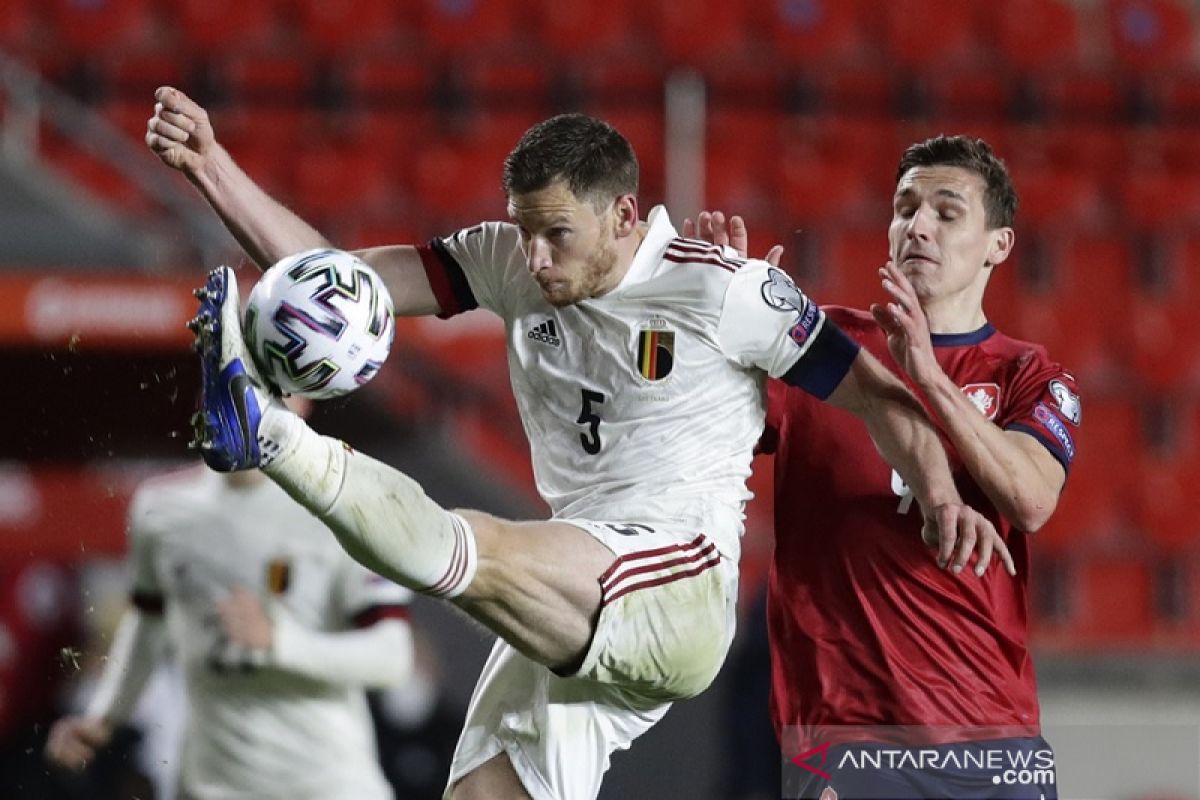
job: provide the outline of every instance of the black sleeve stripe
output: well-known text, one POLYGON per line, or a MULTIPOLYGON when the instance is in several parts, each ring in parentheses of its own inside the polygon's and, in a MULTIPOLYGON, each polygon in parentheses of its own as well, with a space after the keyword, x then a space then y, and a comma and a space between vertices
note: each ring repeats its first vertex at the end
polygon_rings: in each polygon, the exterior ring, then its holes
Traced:
POLYGON ((1013 423, 1003 428, 1007 430, 1013 430, 1028 434, 1038 440, 1063 467, 1068 475, 1070 471, 1070 460, 1058 442, 1035 428, 1021 423, 1013 423))
POLYGON ((131 601, 132 605, 139 610, 147 613, 156 614, 162 614, 165 608, 165 598, 162 594, 139 591, 132 592, 131 601))
POLYGON ((834 391, 844 378, 858 354, 860 346, 827 317, 825 323, 807 350, 790 370, 780 378, 786 383, 797 387, 824 401, 834 391))
POLYGON ((468 311, 478 307, 478 303, 473 294, 463 270, 455 258, 451 255, 442 239, 436 237, 430 241, 429 246, 442 265, 449 289, 454 298, 456 313, 468 311))

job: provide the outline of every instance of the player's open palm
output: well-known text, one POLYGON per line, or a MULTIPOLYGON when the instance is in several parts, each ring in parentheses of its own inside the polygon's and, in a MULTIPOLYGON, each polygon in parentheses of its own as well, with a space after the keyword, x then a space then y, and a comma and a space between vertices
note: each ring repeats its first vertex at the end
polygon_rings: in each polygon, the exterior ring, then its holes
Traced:
POLYGON ((97 751, 108 743, 113 732, 107 722, 100 718, 79 716, 61 718, 52 726, 46 745, 46 755, 55 764, 73 770, 81 770, 93 759, 97 751))
POLYGON ((214 134, 207 112, 184 93, 172 87, 163 86, 155 91, 155 113, 148 119, 145 140, 148 146, 168 166, 193 175, 200 170, 215 144, 214 134))
POLYGON ((927 545, 937 550, 937 560, 940 567, 948 567, 955 573, 961 572, 975 558, 974 573, 982 577, 994 558, 998 558, 1011 576, 1016 574, 1015 564, 1005 542, 989 519, 968 505, 961 503, 944 503, 925 514, 922 538, 927 545))

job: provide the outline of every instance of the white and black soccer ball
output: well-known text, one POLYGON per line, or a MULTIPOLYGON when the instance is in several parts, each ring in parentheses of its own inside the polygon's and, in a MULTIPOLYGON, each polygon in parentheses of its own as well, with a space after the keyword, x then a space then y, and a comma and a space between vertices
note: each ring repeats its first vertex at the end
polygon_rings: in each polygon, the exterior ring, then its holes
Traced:
POLYGON ((249 349, 264 378, 284 392, 320 400, 341 396, 364 385, 379 371, 389 353, 395 330, 393 303, 381 279, 371 267, 352 254, 337 249, 316 249, 288 256, 268 269, 251 291, 245 313, 244 332, 249 349))

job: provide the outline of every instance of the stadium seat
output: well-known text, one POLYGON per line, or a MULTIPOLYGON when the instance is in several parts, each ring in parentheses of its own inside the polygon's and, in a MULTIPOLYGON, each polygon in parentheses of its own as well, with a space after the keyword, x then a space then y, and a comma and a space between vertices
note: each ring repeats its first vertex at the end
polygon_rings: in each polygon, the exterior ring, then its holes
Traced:
POLYGON ((998 123, 1006 119, 1010 112, 1012 85, 1012 76, 1006 72, 984 68, 932 71, 923 77, 923 85, 927 88, 932 114, 972 122, 998 123))
POLYGON ((314 52, 327 57, 360 53, 393 43, 400 34, 399 22, 403 15, 412 13, 407 3, 398 3, 393 0, 320 0, 320 2, 300 2, 295 4, 298 15, 299 28, 305 42, 314 52))
POLYGON ((1128 82, 1123 74, 1105 69, 1068 69, 1064 68, 1038 78, 1036 84, 1046 118, 1056 124, 1064 122, 1075 122, 1111 125, 1124 122, 1128 115, 1128 82))
MULTIPOLYGON (((1193 68, 1159 73, 1146 83, 1153 94, 1158 112, 1164 122, 1173 125, 1187 126, 1193 124, 1196 119, 1200 119, 1200 71, 1193 68)), ((1187 134, 1195 138, 1189 130, 1187 134)))
POLYGON ((1134 467, 1138 494, 1138 509, 1137 522, 1146 539, 1169 553, 1200 553, 1200 521, 1196 514, 1196 487, 1200 485, 1200 451, 1188 448, 1192 451, 1170 455, 1159 455, 1153 452, 1146 452, 1134 467))
POLYGON ((1200 172, 1193 174, 1179 173, 1172 169, 1150 167, 1142 168, 1135 164, 1127 164, 1119 175, 1114 193, 1122 220, 1139 228, 1173 229, 1188 230, 1200 223, 1200 172))
POLYGON ((883 25, 883 40, 888 56, 888 63, 914 69, 932 69, 937 71, 978 61, 983 53, 976 31, 976 22, 981 8, 985 3, 981 0, 892 0, 877 7, 879 20, 883 25), (936 31, 936 46, 931 46, 930 34, 936 31))
POLYGON ((1139 292, 1133 298, 1130 309, 1132 348, 1131 356, 1133 369, 1144 387, 1154 392, 1176 391, 1193 392, 1200 388, 1200 316, 1195 307, 1195 279, 1192 288, 1172 290, 1169 294, 1139 292))
MULTIPOLYGON (((1078 453, 1067 479, 1067 487, 1051 520, 1037 535, 1038 547, 1069 554, 1086 548, 1097 549, 1129 529, 1137 517, 1137 488, 1129 477, 1136 469, 1136 454, 1144 450, 1141 409, 1135 400, 1127 397, 1089 394, 1085 385, 1082 395, 1083 415, 1077 439, 1078 453)), ((1058 354, 1050 348, 1050 358, 1059 359, 1058 354)))
MULTIPOLYGON (((702 206, 709 209, 716 209, 750 218, 760 218, 775 208, 778 202, 779 188, 773 180, 778 161, 781 121, 779 114, 772 111, 753 113, 714 109, 708 120, 705 143, 705 195, 702 206)), ((767 245, 761 234, 752 230, 754 247, 767 245)), ((753 254, 761 255, 764 249, 753 254)))
POLYGON ((300 107, 308 104, 312 98, 316 64, 301 53, 285 52, 267 54, 250 52, 231 54, 216 65, 221 81, 229 90, 235 102, 254 106, 273 105, 300 107))
POLYGON ((134 50, 121 49, 105 55, 102 68, 109 91, 109 98, 118 102, 135 102, 140 104, 147 118, 153 102, 153 93, 160 86, 167 85, 186 88, 193 67, 189 59, 173 52, 134 50))
POLYGON ((882 288, 877 270, 885 264, 888 258, 888 242, 885 230, 877 225, 870 227, 854 227, 833 230, 822 239, 823 245, 817 254, 821 261, 819 268, 819 279, 811 290, 818 303, 847 306, 865 310, 873 303, 887 300, 888 296, 882 288))
MULTIPOLYGON (((129 47, 149 34, 149 0, 107 0, 103 3, 86 0, 50 0, 47 4, 48 20, 62 43, 77 54, 111 52, 113 48, 129 47)), ((7 6, 0 16, 8 13, 7 6)))
POLYGON ((243 51, 267 45, 280 36, 280 27, 277 21, 277 0, 179 0, 166 6, 173 12, 178 34, 185 47, 195 55, 208 57, 243 51))
POLYGON ((1052 164, 1023 167, 1018 162, 1010 165, 1013 182, 1019 194, 1018 229, 1018 241, 1020 241, 1020 229, 1029 224, 1039 227, 1085 228, 1102 218, 1103 205, 1101 188, 1092 171, 1059 168, 1052 164))
POLYGON ((420 25, 420 35, 432 53, 477 53, 499 48, 511 49, 517 41, 519 4, 513 0, 417 0, 416 15, 420 25))
POLYGON ((372 113, 386 113, 412 108, 420 108, 432 105, 433 93, 437 84, 436 68, 431 66, 427 58, 418 54, 392 54, 387 56, 368 55, 351 59, 344 66, 347 88, 354 104, 372 113))
POLYGON ((1009 0, 1004 3, 984 3, 984 29, 993 36, 1001 58, 1009 68, 1025 73, 1079 64, 1081 59, 1080 45, 1081 41, 1079 7, 1068 0, 1009 0))
POLYGON ((0 45, 13 53, 21 53, 35 44, 36 29, 35 0, 6 0, 4 11, 0 16, 0 45))
POLYGON ((1075 579, 1075 615, 1070 624, 1069 636, 1078 646, 1086 648, 1119 647, 1141 647, 1151 637, 1156 625, 1154 561, 1147 557, 1124 555, 1090 559, 1079 566, 1075 579))
POLYGON ((1110 0, 1103 4, 1105 27, 1110 48, 1117 61, 1123 68, 1145 72, 1179 68, 1187 65, 1192 55, 1198 29, 1193 19, 1194 11, 1182 0, 1110 0))
POLYGON ((548 102, 551 82, 554 76, 543 58, 522 54, 506 54, 502 56, 457 60, 456 69, 471 102, 489 110, 505 110, 514 108, 529 109, 537 116, 547 116, 549 111, 548 102))
POLYGON ((733 55, 745 51, 749 43, 748 36, 747 4, 725 0, 690 0, 684 13, 675 0, 651 0, 647 5, 656 39, 653 52, 663 54, 671 65, 699 66, 710 62, 718 68, 733 55))
POLYGON ((543 47, 557 56, 565 56, 573 59, 585 52, 594 57, 603 58, 604 54, 626 50, 630 44, 635 16, 628 8, 629 0, 613 0, 604 4, 574 0, 535 0, 534 26, 543 47))
POLYGON ((380 157, 380 151, 370 147, 361 147, 351 142, 338 146, 327 141, 315 140, 298 152, 293 164, 296 196, 306 212, 322 219, 368 215, 374 210, 387 208, 393 198, 394 189, 386 160, 380 157))
POLYGON ((770 0, 760 4, 751 4, 763 15, 758 28, 767 32, 775 52, 790 66, 837 68, 858 62, 872 49, 864 29, 867 16, 874 7, 866 4, 861 0, 770 0))

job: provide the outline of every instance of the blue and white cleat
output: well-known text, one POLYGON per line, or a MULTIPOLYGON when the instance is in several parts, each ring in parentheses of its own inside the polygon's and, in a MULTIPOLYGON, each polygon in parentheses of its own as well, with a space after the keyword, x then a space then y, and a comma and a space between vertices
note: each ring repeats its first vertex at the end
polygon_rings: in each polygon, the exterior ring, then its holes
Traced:
POLYGON ((194 347, 201 359, 201 406, 192 419, 194 438, 190 446, 199 450, 206 464, 218 472, 228 472, 257 468, 263 459, 257 432, 263 415, 273 399, 253 362, 243 339, 237 282, 233 271, 226 265, 210 271, 206 284, 193 292, 200 301, 198 315, 187 324, 196 336, 194 347))

